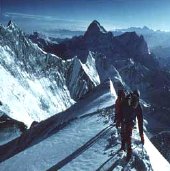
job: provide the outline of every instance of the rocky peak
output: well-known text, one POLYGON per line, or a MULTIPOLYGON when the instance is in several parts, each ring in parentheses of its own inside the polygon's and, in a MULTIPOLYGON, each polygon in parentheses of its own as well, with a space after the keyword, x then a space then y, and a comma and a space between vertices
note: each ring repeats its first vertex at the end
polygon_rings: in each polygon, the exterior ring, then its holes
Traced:
MULTIPOLYGON (((85 46, 89 48, 89 50, 94 51, 98 51, 100 49, 108 49, 108 48, 112 42, 113 36, 111 32, 107 32, 100 24, 99 22, 95 20, 95 21, 92 22, 89 26, 87 30, 84 35, 83 39, 85 43, 85 46)), ((103 50, 99 51, 100 52, 103 50)))
POLYGON ((12 36, 14 36, 12 39, 15 37, 15 38, 19 36, 19 34, 22 38, 23 36, 24 38, 25 34, 16 23, 11 20, 8 22, 6 29, 7 28, 6 30, 5 28, 5 32, 9 32, 7 33, 10 34, 12 36))
POLYGON ((13 25, 15 24, 11 21, 13 20, 10 20, 7 25, 8 27, 12 25, 13 25))
POLYGON ((10 20, 7 25, 8 28, 11 29, 15 29, 16 30, 17 29, 18 31, 19 27, 11 20, 10 20))
POLYGON ((90 35, 97 35, 95 34, 99 35, 97 34, 107 33, 107 31, 103 28, 105 27, 101 26, 99 22, 95 20, 89 25, 89 26, 85 34, 85 36, 90 35))
POLYGON ((33 34, 32 36, 36 37, 34 38, 39 38, 39 33, 37 32, 33 32, 33 34))
POLYGON ((150 53, 148 51, 148 47, 146 41, 145 41, 143 36, 142 35, 140 36, 135 32, 127 32, 119 36, 118 37, 119 42, 121 42, 121 43, 129 52, 132 56, 135 56, 136 54, 140 54, 142 55, 150 53))

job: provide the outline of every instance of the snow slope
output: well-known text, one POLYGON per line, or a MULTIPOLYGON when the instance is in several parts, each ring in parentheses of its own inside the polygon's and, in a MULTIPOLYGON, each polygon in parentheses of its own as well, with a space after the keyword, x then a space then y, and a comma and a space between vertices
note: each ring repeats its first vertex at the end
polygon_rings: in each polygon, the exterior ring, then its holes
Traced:
POLYGON ((38 144, 22 152, 0 164, 0 170, 9 171, 17 170, 20 171, 40 170, 42 171, 47 169, 66 157, 73 152, 87 141, 96 135, 100 130, 104 128, 104 126, 100 123, 102 123, 97 116, 91 116, 93 117, 89 117, 78 120, 75 121, 65 128, 60 131, 56 134, 38 144), (23 161, 27 161, 26 163, 23 161), (21 163, 25 163, 24 165, 21 163))
POLYGON ((60 129, 68 122, 71 120, 77 118, 75 117, 80 117, 90 113, 96 112, 98 110, 103 108, 103 103, 105 107, 106 106, 110 106, 110 103, 114 103, 115 98, 111 100, 113 95, 114 98, 115 92, 111 81, 109 81, 105 83, 98 86, 90 93, 85 96, 77 103, 67 110, 58 114, 54 115, 54 116, 43 121, 39 123, 39 124, 25 132, 18 138, 2 146, 0 146, 0 161, 3 161, 22 151, 31 146, 41 141, 46 138, 47 138, 56 132, 60 129), (110 87, 112 90, 112 95, 111 97, 110 91, 110 87), (103 97, 99 99, 96 98, 99 96, 103 97))
POLYGON ((169 144, 170 140, 170 131, 164 131, 160 132, 160 133, 156 135, 151 138, 151 141, 154 145, 165 158, 169 163, 170 161, 170 142, 169 144))
MULTIPOLYGON (((89 95, 84 99, 82 99, 82 101, 80 105, 74 107, 73 109, 66 112, 58 118, 59 115, 54 116, 46 121, 43 122, 39 124, 40 126, 36 128, 38 131, 42 124, 47 126, 43 129, 46 129, 46 133, 44 130, 43 133, 40 129, 41 133, 41 137, 39 139, 41 139, 45 136, 47 139, 28 149, 29 150, 44 142, 53 142, 53 141, 49 139, 52 137, 54 136, 52 136, 48 138, 47 134, 50 134, 50 130, 52 133, 53 131, 56 127, 57 124, 62 124, 60 123, 64 122, 64 118, 67 121, 70 116, 70 118, 70 119, 77 116, 83 116, 86 114, 93 112, 95 112, 100 109, 106 106, 106 107, 111 105, 113 104, 115 100, 115 96, 111 95, 110 90, 110 82, 107 83, 99 86, 96 91, 89 95), (96 98, 99 96, 101 98, 96 98), (83 106, 80 108, 81 104, 83 106), (69 116, 68 115, 69 113, 71 115, 69 116), (47 125, 47 122, 48 122, 49 125, 47 125), (57 118, 58 120, 54 119, 57 118)), ((27 138, 30 138, 35 143, 38 139, 35 139, 35 137, 31 137, 31 135, 36 136, 36 134, 31 134, 34 131, 30 130, 30 134, 25 134, 30 137, 27 138)), ((26 150, 22 152, 6 161, 10 161, 11 160, 17 156, 21 154, 25 154, 26 150)), ((20 140, 21 143, 24 142, 24 144, 27 142, 29 142, 29 139, 24 139, 26 140, 20 140)), ((16 142, 14 142, 11 149, 8 148, 9 151, 12 151, 13 146, 17 145, 16 144, 16 142)), ((31 154, 35 154, 35 155, 40 154, 38 153, 36 154, 35 149, 34 148, 34 152, 32 151, 31 150, 31 154)), ((79 126, 80 127, 84 122, 84 126, 87 126, 87 123, 83 121, 79 126)), ((86 141, 88 139, 88 135, 87 134, 87 139, 85 135, 84 137, 86 141)), ((22 146, 23 144, 18 144, 18 148, 22 146)), ((2 148, 0 148, 0 152, 2 156, 2 148)), ((77 131, 77 127, 76 126, 75 132, 77 131)), ((83 132, 84 131, 80 131, 81 135, 83 132)), ((93 121, 94 127, 96 126, 95 125, 93 121)), ((51 145, 52 149, 54 148, 51 145)), ((57 136, 58 138, 58 134, 56 134, 57 136)), ((6 154, 8 153, 6 150, 6 154)), ((101 126, 103 125, 98 124, 101 126)), ((79 143, 79 141, 76 142, 79 143)), ((48 151, 50 151, 49 148, 48 151)), ((99 129, 95 128, 98 129, 96 131, 99 129)))

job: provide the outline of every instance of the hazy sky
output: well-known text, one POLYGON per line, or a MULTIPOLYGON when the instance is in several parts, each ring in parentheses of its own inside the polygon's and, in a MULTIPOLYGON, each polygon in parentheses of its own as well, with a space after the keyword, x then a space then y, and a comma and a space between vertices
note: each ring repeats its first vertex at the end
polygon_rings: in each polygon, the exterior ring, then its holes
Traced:
POLYGON ((153 29, 170 30, 170 0, 0 0, 1 14, 0 18, 2 23, 6 22, 10 19, 12 19, 20 26, 26 30, 44 30, 63 29, 82 30, 86 30, 87 26, 95 19, 99 21, 107 30, 112 30, 116 28, 125 28, 133 26, 143 27, 145 25, 153 29))

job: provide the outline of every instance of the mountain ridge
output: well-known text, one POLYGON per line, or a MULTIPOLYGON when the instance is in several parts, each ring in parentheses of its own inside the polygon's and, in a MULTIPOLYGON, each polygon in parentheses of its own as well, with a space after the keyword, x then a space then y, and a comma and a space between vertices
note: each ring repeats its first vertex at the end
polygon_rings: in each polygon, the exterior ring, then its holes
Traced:
POLYGON ((78 99, 85 93, 94 87, 98 82, 93 83, 94 80, 90 79, 87 72, 82 66, 80 70, 76 71, 79 77, 75 79, 81 84, 81 89, 75 86, 73 89, 68 90, 69 84, 66 78, 74 76, 68 71, 71 71, 73 61, 70 60, 66 61, 57 56, 47 53, 41 49, 35 44, 30 41, 26 36, 25 33, 20 30, 17 25, 10 21, 9 27, 1 26, 0 38, 1 42, 0 49, 0 61, 1 83, 0 91, 1 93, 1 99, 3 102, 9 109, 6 113, 10 115, 11 117, 24 122, 30 125, 33 120, 39 121, 46 118, 55 113, 64 110, 69 107, 74 103, 75 103, 74 99, 78 99), (35 106, 34 107, 29 104, 31 100, 35 106), (21 110, 20 112, 16 111, 16 106, 21 110), (8 83, 7 79, 11 80, 8 83), (38 117, 37 113, 41 114, 38 117), (71 92, 75 91, 76 94, 71 92), (21 114, 15 114, 16 112, 21 114))

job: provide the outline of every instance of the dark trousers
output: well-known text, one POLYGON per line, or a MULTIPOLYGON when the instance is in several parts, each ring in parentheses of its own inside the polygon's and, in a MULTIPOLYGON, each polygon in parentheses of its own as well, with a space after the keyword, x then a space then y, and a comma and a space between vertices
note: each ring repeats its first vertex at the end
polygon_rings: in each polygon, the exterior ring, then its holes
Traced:
POLYGON ((121 148, 124 149, 125 149, 126 145, 127 147, 127 151, 130 155, 132 153, 131 142, 132 135, 132 131, 134 126, 135 125, 131 124, 124 123, 122 121, 121 126, 121 148))

